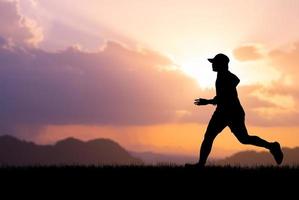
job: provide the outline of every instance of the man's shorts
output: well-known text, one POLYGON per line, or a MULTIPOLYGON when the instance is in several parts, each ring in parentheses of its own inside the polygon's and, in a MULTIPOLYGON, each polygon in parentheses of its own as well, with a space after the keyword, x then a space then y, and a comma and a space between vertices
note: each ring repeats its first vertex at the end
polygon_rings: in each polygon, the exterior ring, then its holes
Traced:
POLYGON ((242 112, 234 113, 220 112, 216 110, 213 115, 208 125, 207 129, 206 134, 215 136, 219 134, 227 125, 233 133, 233 134, 237 136, 241 136, 248 135, 247 130, 245 124, 245 114, 242 112))

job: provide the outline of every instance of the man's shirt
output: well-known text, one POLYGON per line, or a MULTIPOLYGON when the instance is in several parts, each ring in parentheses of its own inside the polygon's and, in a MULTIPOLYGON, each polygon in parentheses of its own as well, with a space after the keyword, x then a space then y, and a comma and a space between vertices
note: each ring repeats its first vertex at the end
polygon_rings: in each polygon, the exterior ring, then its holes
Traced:
POLYGON ((219 72, 217 74, 216 87, 216 95, 215 99, 217 103, 217 106, 216 111, 221 112, 227 114, 239 115, 240 114, 244 115, 245 114, 238 97, 237 88, 236 88, 240 81, 238 77, 229 71, 225 71, 227 72, 219 72))

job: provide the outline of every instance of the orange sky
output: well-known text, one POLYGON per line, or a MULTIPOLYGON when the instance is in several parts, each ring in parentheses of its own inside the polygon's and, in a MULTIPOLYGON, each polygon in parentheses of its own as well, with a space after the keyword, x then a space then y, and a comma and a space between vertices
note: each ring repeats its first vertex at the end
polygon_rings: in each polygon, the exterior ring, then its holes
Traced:
MULTIPOLYGON (((112 138, 130 150, 162 152, 197 155, 205 129, 213 108, 199 108, 192 105, 193 98, 201 97, 213 97, 213 90, 216 74, 212 72, 210 65, 206 59, 221 51, 231 57, 230 70, 240 78, 241 82, 238 87, 241 101, 245 108, 249 131, 271 141, 276 140, 289 147, 299 146, 299 126, 297 126, 299 91, 295 84, 299 72, 298 68, 299 46, 299 0, 253 0, 247 1, 219 0, 154 0, 150 1, 130 0, 50 0, 21 0, 8 2, 16 2, 17 14, 28 31, 22 35, 17 35, 4 25, 0 30, 0 36, 16 45, 23 45, 24 39, 35 48, 46 52, 61 53, 61 59, 73 56, 69 51, 62 53, 67 48, 78 53, 77 59, 81 52, 87 58, 75 62, 84 65, 96 66, 99 62, 91 53, 104 52, 102 56, 119 55, 128 68, 132 79, 137 81, 144 80, 144 85, 140 85, 138 97, 125 101, 133 103, 139 108, 139 101, 146 101, 146 95, 155 94, 155 90, 159 91, 160 97, 153 96, 148 100, 151 104, 148 109, 141 109, 137 112, 146 118, 135 124, 129 119, 135 119, 133 114, 124 108, 123 115, 128 116, 128 122, 117 118, 113 123, 113 112, 105 113, 104 118, 111 114, 110 122, 96 122, 102 117, 92 112, 92 106, 100 110, 92 100, 85 104, 91 112, 73 114, 75 120, 53 121, 38 125, 42 127, 37 135, 28 137, 25 131, 22 135, 41 143, 53 142, 64 137, 72 136, 84 139, 103 137, 112 138), (162 108, 169 104, 169 110, 161 115, 161 120, 155 113, 145 114, 162 108), (180 87, 167 90, 168 83, 175 87, 180 87), (163 120, 163 115, 172 117, 168 120, 163 120), (107 40, 116 42, 107 45, 107 40), (133 62, 136 66, 129 69, 133 62), (141 71, 138 66, 144 67, 141 71)), ((252 149, 253 147, 239 144, 230 132, 226 130, 216 140, 213 156, 225 156, 239 150, 252 149)), ((113 87, 120 87, 124 99, 130 94, 131 86, 130 80, 122 79, 128 86, 122 89, 120 84, 113 87)), ((85 72, 64 61, 62 66, 68 66, 67 70, 75 69, 78 74, 85 72)), ((102 72, 91 72, 100 79, 102 72)), ((83 95, 93 95, 92 88, 83 95)), ((95 90, 101 90, 101 81, 95 90)), ((85 82, 78 78, 69 80, 85 82)), ((128 71, 124 70, 117 78, 128 71)), ((94 80, 87 76, 86 80, 94 80)), ((97 100, 102 100, 99 95, 97 100)))
MULTIPOLYGON (((35 139, 42 144, 53 143, 59 139, 66 137, 76 137, 85 140, 101 137, 106 138, 110 138, 124 145, 124 147, 130 150, 148 151, 159 152, 164 152, 172 154, 187 154, 196 156, 198 154, 200 143, 202 140, 206 124, 199 124, 189 123, 187 124, 181 124, 177 125, 173 124, 146 126, 116 127, 112 126, 78 126, 74 125, 62 126, 49 126, 35 139)), ((298 146, 299 141, 298 137, 294 137, 294 134, 297 134, 298 127, 264 127, 250 126, 250 132, 258 135, 270 141, 279 140, 284 146, 293 147, 298 146)), ((254 147, 249 145, 242 145, 237 140, 230 132, 227 127, 217 138, 215 141, 215 147, 211 156, 217 157, 221 157, 229 155, 239 150, 255 150, 260 151, 264 149, 254 147)))

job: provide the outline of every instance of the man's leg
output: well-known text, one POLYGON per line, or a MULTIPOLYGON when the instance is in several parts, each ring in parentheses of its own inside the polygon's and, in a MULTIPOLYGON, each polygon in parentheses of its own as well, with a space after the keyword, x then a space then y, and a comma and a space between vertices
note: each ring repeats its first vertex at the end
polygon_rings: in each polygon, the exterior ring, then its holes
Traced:
POLYGON ((198 164, 202 166, 204 166, 210 153, 212 148, 213 142, 216 137, 226 126, 226 122, 224 118, 221 115, 214 113, 208 125, 200 150, 199 162, 198 164))
POLYGON ((280 146, 278 142, 275 142, 271 143, 257 136, 250 136, 247 131, 244 118, 240 117, 242 118, 237 118, 233 120, 229 123, 229 126, 231 130, 233 133, 242 144, 249 144, 261 147, 267 148, 271 152, 275 159, 278 164, 279 164, 282 162, 283 158, 283 154, 281 150, 280 146))

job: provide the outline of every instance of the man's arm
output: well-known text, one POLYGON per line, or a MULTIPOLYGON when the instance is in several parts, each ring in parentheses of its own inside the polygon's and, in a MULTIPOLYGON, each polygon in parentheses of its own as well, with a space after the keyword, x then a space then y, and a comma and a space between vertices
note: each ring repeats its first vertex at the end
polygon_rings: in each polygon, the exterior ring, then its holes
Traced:
POLYGON ((216 96, 212 99, 202 99, 204 98, 195 99, 195 100, 194 104, 199 106, 200 105, 206 105, 210 104, 215 105, 217 104, 217 98, 216 96))

